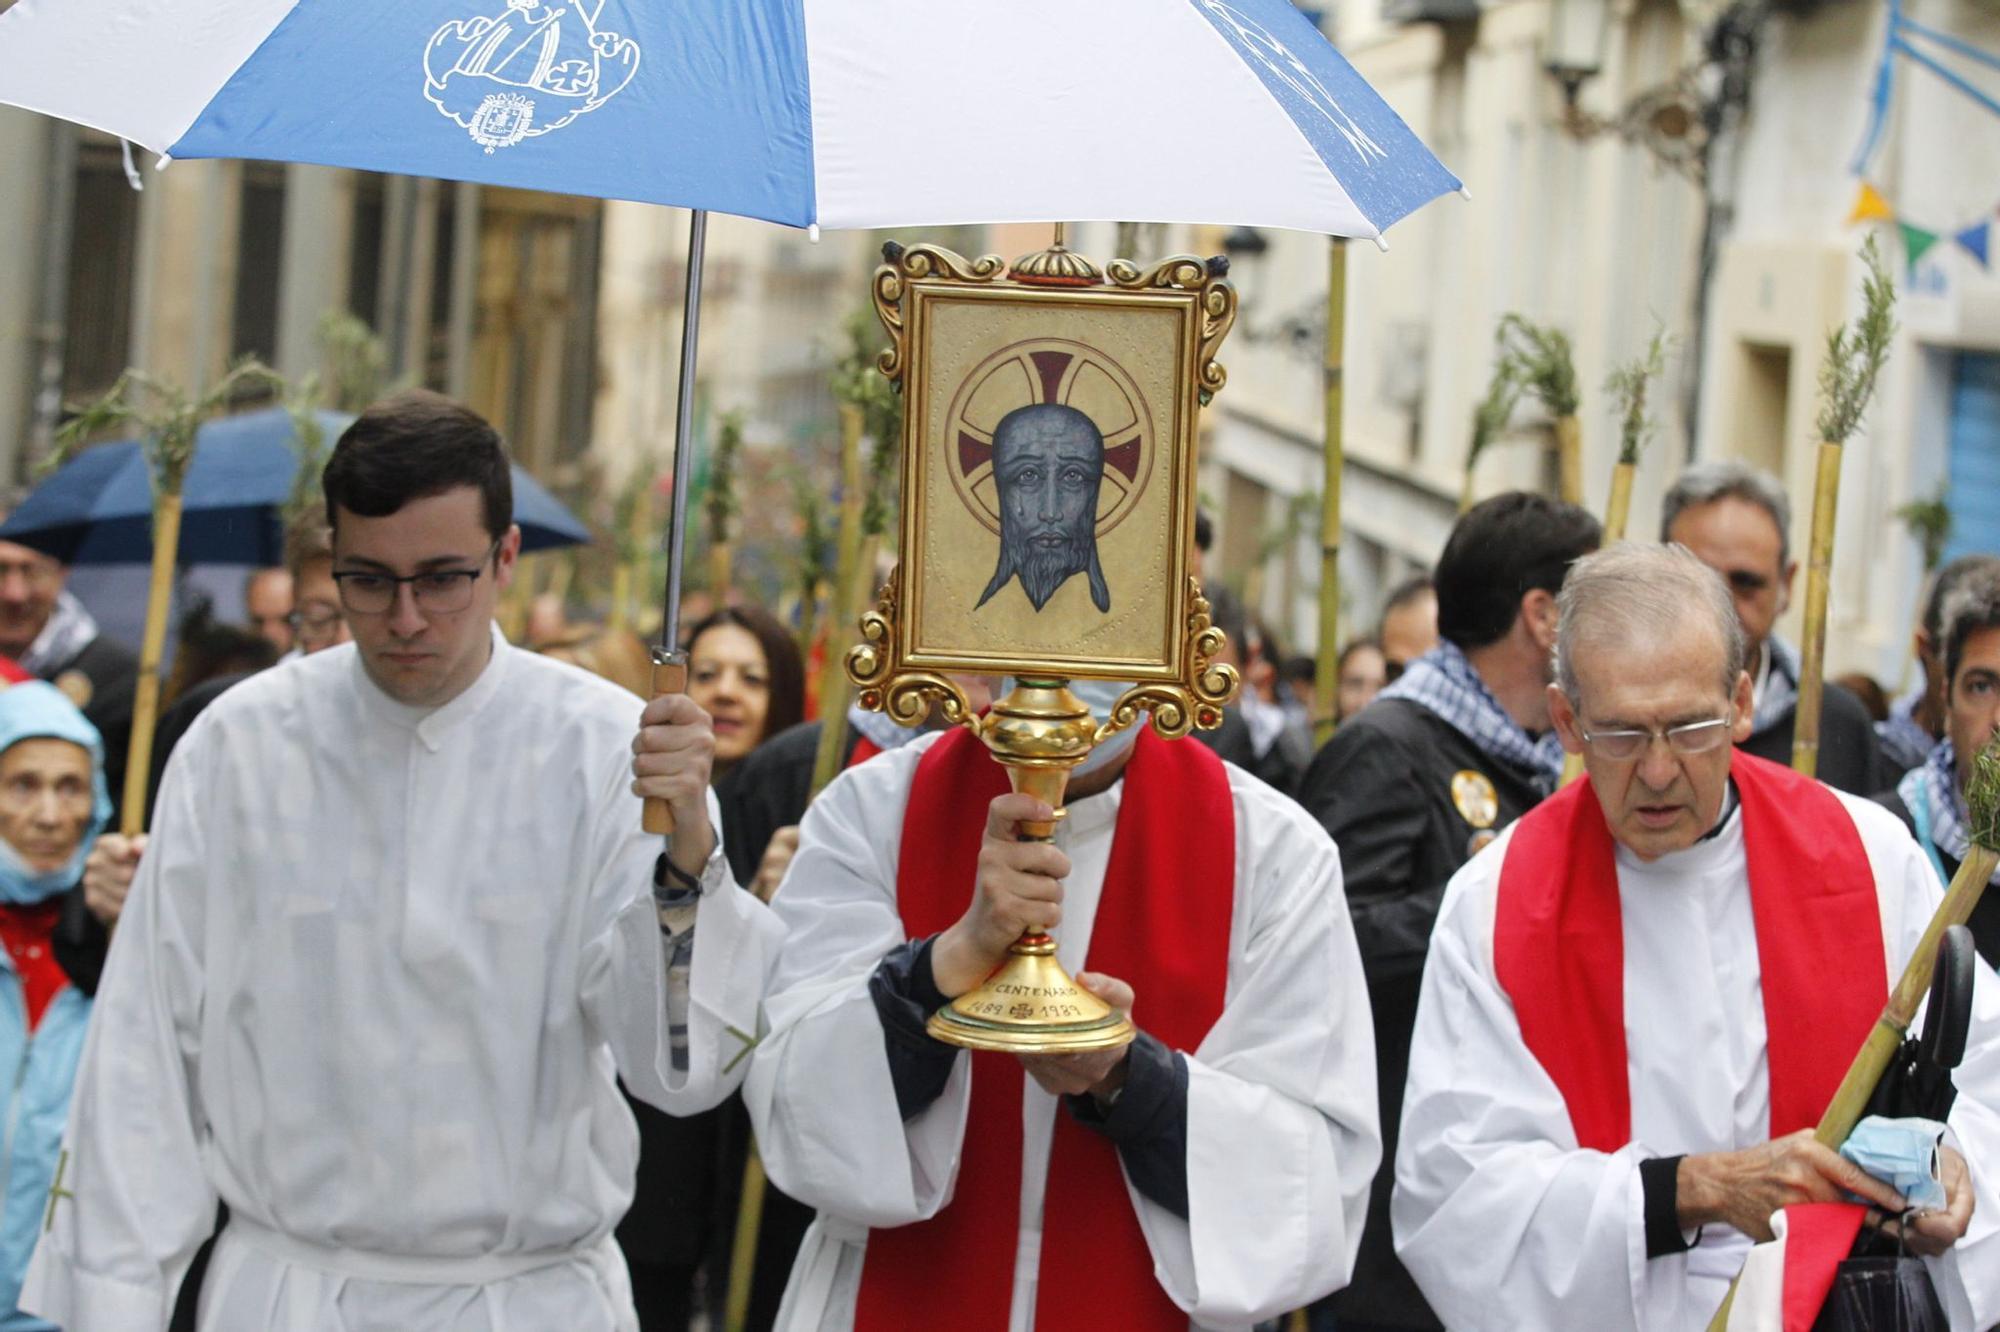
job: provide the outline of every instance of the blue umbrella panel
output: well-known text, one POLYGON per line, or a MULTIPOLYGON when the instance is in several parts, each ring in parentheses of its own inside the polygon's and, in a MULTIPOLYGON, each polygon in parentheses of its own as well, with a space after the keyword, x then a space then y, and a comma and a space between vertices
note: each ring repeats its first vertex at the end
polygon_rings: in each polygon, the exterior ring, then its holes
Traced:
MULTIPOLYGON (((184 482, 180 563, 267 566, 283 563, 283 506, 290 495, 299 464, 294 423, 288 411, 271 409, 216 420, 201 427, 194 461, 184 482)), ((0 527, 0 539, 20 543, 73 565, 143 563, 152 557, 152 476, 140 442, 129 441, 89 447, 41 483, 0 527)), ((590 543, 589 530, 518 465, 512 469, 515 520, 522 527, 524 552, 590 543)), ((337 436, 352 419, 330 411, 317 414, 329 439, 337 436)))

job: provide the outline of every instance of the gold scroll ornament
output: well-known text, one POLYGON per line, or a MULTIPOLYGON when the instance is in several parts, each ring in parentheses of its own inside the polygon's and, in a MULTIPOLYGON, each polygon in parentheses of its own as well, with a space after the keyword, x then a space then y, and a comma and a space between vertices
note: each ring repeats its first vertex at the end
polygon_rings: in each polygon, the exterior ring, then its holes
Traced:
MULTIPOLYGON (((1226 641, 1191 570, 1196 418, 1227 377, 1214 355, 1234 319, 1236 294, 1223 279, 1227 263, 1180 256, 1146 269, 1118 260, 1104 271, 1064 246, 1059 226, 1055 246, 1009 266, 994 255, 971 261, 935 246, 888 246, 874 285, 876 309, 892 341, 877 365, 906 395, 900 561, 844 661, 860 705, 914 728, 934 715, 973 732, 1007 770, 1012 787, 1057 809, 1056 819, 1021 827, 1023 840, 1052 840, 1070 774, 1100 742, 1145 718, 1163 739, 1217 726, 1241 682, 1235 668, 1214 661, 1226 641), (994 422, 1017 398, 1026 404, 1058 402, 1091 416, 1106 449, 1092 541, 1107 587, 1096 590, 1080 571, 1038 603, 1009 579, 988 580, 1001 531, 994 422), (954 674, 1010 675, 1017 683, 985 715, 975 715, 954 674), (1067 685, 1076 677, 1135 681, 1100 720, 1067 685)), ((928 1029, 936 1039, 966 1048, 1044 1054, 1119 1048, 1134 1038, 1130 1020, 1078 985, 1057 959, 1054 937, 1033 930, 1016 941, 995 974, 933 1015, 928 1029)))

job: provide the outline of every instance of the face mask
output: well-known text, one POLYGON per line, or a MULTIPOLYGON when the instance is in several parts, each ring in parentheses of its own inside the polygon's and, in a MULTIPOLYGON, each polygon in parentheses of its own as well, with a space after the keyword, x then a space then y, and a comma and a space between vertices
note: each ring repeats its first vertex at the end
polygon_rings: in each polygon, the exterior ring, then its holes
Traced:
POLYGON ((34 871, 11 844, 0 838, 0 902, 16 905, 30 905, 43 902, 80 882, 85 860, 95 840, 95 832, 87 833, 67 863, 54 871, 34 871))
MULTIPOLYGON (((1100 723, 1107 719, 1118 700, 1133 686, 1133 682, 1089 679, 1080 679, 1069 682, 1069 688, 1090 711, 1093 717, 1100 723)), ((1136 742, 1138 729, 1146 723, 1143 713, 1138 721, 1094 747, 1088 757, 1071 772, 1072 778, 1083 776, 1120 760, 1136 742)), ((1012 678, 1003 681, 999 697, 1003 697, 1016 684, 1012 678)))

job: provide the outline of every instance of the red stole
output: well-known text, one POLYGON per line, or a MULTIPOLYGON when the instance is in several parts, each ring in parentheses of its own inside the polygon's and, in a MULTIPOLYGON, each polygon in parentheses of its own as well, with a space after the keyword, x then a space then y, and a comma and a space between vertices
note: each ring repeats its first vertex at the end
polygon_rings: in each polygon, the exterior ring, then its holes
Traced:
MULTIPOLYGON (((1852 820, 1833 793, 1808 778, 1738 750, 1731 769, 1739 795, 1764 1000, 1772 1137, 1815 1126, 1886 1000, 1888 989, 1878 898, 1867 856, 1852 820)), ((1525 1043, 1562 1093, 1580 1146, 1611 1153, 1633 1140, 1625 1023, 1622 925, 1613 840, 1590 782, 1569 785, 1519 821, 1505 855, 1498 886, 1493 952, 1498 982, 1512 999, 1525 1043)))
POLYGON ((845 766, 849 768, 857 767, 883 752, 881 748, 865 735, 858 735, 845 766))
MULTIPOLYGON (((1087 967, 1133 984, 1141 1026, 1172 1049, 1193 1051, 1223 1011, 1236 872, 1234 806, 1223 763, 1197 741, 1168 742, 1142 730, 1130 762, 1088 953, 1087 967)), ((930 1221, 871 1231, 854 1321, 860 1332, 902 1328, 1005 1329, 1010 1316, 1020 1216, 1024 1071, 1012 1055, 974 1052, 969 1115, 953 1199, 930 1221)), ((1044 1239, 1038 1273, 1036 1326, 1052 1329, 1076 1325, 1091 1310, 1106 1311, 1119 1328, 1185 1328, 1186 1319, 1153 1277, 1153 1260, 1128 1198, 1115 1147, 1058 1107, 1043 1209, 1044 1239)), ((987 804, 1009 788, 1004 771, 974 735, 956 728, 929 749, 918 764, 905 813, 897 889, 904 929, 911 939, 937 934, 962 916, 973 887, 987 804)))

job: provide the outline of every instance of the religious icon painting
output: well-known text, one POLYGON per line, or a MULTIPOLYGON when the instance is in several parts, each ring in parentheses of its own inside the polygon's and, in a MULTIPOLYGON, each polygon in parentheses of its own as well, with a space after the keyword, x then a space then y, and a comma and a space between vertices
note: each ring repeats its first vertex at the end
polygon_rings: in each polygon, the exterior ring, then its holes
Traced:
POLYGON ((894 341, 881 364, 905 395, 903 517, 899 570, 878 626, 898 672, 1081 676, 1164 684, 1196 682, 1214 643, 1203 649, 1208 610, 1192 580, 1197 414, 1225 376, 1213 357, 1234 316, 1235 298, 1219 261, 1178 258, 1145 270, 1119 261, 1104 271, 1059 246, 1008 266, 997 257, 969 260, 933 246, 888 247, 874 285, 877 310, 894 341))

